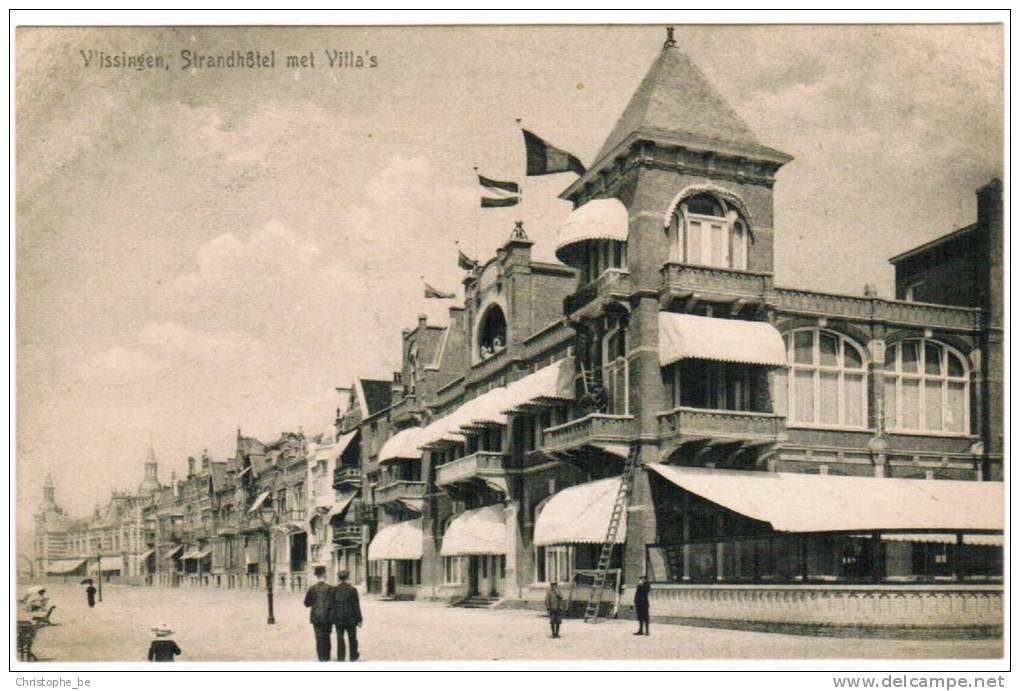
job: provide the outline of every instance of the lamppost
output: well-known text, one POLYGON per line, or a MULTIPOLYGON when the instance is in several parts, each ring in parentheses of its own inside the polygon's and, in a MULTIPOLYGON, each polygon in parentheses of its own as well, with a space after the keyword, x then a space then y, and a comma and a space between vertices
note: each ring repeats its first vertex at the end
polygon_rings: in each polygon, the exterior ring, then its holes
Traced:
POLYGON ((274 593, 273 586, 274 576, 273 569, 272 526, 278 522, 278 514, 272 507, 266 506, 267 501, 271 501, 268 494, 261 502, 257 501, 247 512, 257 514, 265 533, 267 554, 266 559, 266 586, 268 617, 267 615, 267 624, 271 625, 275 624, 274 607, 274 593))

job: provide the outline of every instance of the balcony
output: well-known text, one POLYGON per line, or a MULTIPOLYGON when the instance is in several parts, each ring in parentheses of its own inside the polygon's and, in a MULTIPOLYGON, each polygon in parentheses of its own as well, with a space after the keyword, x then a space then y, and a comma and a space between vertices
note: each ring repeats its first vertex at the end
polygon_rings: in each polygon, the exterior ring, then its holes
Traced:
POLYGON ((559 425, 545 429, 543 435, 542 451, 548 454, 567 453, 579 450, 584 447, 596 447, 618 455, 626 455, 635 432, 634 418, 630 416, 600 414, 596 413, 559 425))
POLYGON ((333 487, 338 488, 345 486, 351 488, 360 486, 362 482, 362 475, 360 467, 356 466, 342 466, 335 469, 333 476, 333 487))
POLYGON ((738 450, 749 447, 773 445, 785 440, 785 417, 769 413, 679 407, 658 415, 660 439, 665 451, 693 441, 706 445, 732 444, 738 450))
POLYGON ((362 538, 362 525, 354 523, 340 523, 333 526, 333 543, 340 545, 349 545, 361 543, 362 538))
POLYGON ((877 321, 899 325, 963 331, 972 331, 980 328, 980 309, 973 308, 889 300, 779 288, 776 292, 777 307, 781 312, 818 316, 828 316, 865 321, 877 321))
POLYGON ((375 488, 375 502, 379 505, 403 505, 416 511, 421 511, 425 492, 425 483, 420 481, 402 480, 390 480, 375 488))
POLYGON ((602 299, 610 297, 625 298, 632 292, 632 286, 630 272, 619 269, 609 269, 596 279, 582 286, 573 294, 566 297, 564 301, 564 312, 568 315, 573 315, 592 304, 593 312, 597 312, 602 299))
POLYGON ((447 488, 457 485, 469 485, 482 483, 507 494, 508 489, 506 484, 504 463, 505 457, 502 453, 494 452, 480 451, 468 456, 444 464, 437 468, 436 484, 440 487, 447 488))
POLYGON ((666 305, 676 299, 735 304, 741 306, 748 304, 755 305, 764 303, 771 288, 772 274, 713 267, 694 266, 670 262, 665 264, 661 270, 662 280, 662 300, 666 305))
POLYGON ((362 524, 374 524, 378 522, 378 507, 370 504, 362 503, 356 504, 354 515, 355 522, 362 524))

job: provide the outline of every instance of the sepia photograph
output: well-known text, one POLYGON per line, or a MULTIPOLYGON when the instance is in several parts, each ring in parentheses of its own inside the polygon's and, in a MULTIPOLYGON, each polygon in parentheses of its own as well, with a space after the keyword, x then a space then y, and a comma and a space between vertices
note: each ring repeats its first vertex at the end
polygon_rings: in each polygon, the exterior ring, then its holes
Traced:
POLYGON ((770 662, 852 668, 863 660, 998 669, 1008 662, 1008 579, 1004 192, 1008 194, 1006 91, 1008 22, 884 23, 631 23, 622 13, 616 23, 385 25, 12 25, 12 381, 10 656, 15 671, 102 662, 102 669, 186 669, 284 663, 321 671, 454 663, 549 665, 770 662))

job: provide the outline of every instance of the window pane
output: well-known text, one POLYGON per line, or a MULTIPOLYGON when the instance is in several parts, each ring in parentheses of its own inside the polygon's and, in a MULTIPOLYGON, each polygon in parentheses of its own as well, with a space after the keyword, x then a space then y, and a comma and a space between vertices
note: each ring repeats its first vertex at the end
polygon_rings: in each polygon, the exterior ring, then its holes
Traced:
POLYGON ((838 398, 838 374, 834 372, 820 372, 820 388, 819 393, 820 397, 819 406, 820 422, 828 424, 834 424, 839 422, 838 398))
POLYGON ((962 360, 954 354, 950 352, 947 353, 948 369, 948 374, 952 377, 964 377, 966 371, 962 360))
POLYGON ((966 428, 965 411, 965 396, 966 384, 961 382, 949 382, 948 387, 948 399, 946 408, 944 412, 945 416, 945 430, 953 432, 964 432, 966 428))
POLYGON ((898 346, 888 346, 885 351, 885 367, 890 370, 894 370, 896 365, 896 357, 898 350, 898 346))
POLYGON ((728 240, 725 236, 723 225, 711 225, 711 265, 722 267, 727 265, 725 253, 725 246, 728 240))
POLYGON ((941 375, 941 348, 933 344, 925 343, 925 372, 929 375, 941 375))
POLYGON ((838 343, 837 338, 829 334, 819 333, 819 344, 820 364, 826 366, 837 366, 837 351, 838 343))
POLYGON ((689 199, 687 202, 689 213, 719 217, 723 216, 723 212, 721 207, 717 201, 711 195, 702 194, 689 199))
POLYGON ((901 405, 901 417, 900 419, 901 427, 905 429, 920 429, 920 408, 920 381, 912 379, 904 379, 902 383, 902 393, 903 399, 901 405))
POLYGON ((733 228, 732 233, 732 256, 731 264, 734 269, 741 270, 746 270, 746 233, 742 224, 738 222, 733 228))
POLYGON ((856 369, 860 369, 863 367, 863 363, 861 355, 857 348, 845 341, 843 342, 844 354, 844 366, 847 368, 856 369))
POLYGON ((863 411, 863 398, 864 394, 863 375, 847 374, 844 379, 845 393, 845 418, 844 423, 853 426, 863 426, 865 423, 863 411))
POLYGON ((701 253, 701 246, 702 224, 699 222, 690 222, 688 229, 687 263, 702 264, 701 253))
POLYGON ((797 331, 794 335, 794 359, 796 363, 813 364, 813 349, 814 331, 797 331))
POLYGON ((813 371, 795 370, 794 401, 793 405, 794 413, 794 420, 802 422, 814 422, 814 375, 813 371))
POLYGON ((908 342, 901 344, 902 359, 901 357, 902 371, 909 373, 918 373, 918 353, 917 351, 919 343, 915 342, 908 342))
POLYGON ((942 425, 941 415, 942 409, 942 384, 941 380, 927 380, 925 383, 925 427, 929 430, 942 430, 942 425))

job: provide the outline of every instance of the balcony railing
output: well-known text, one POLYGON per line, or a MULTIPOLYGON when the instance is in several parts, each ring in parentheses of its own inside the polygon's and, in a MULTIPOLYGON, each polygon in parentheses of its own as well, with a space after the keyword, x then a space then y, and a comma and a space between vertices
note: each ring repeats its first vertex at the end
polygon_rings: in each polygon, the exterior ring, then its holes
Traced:
POLYGON ((374 505, 364 503, 360 503, 355 507, 354 518, 357 523, 362 524, 375 524, 378 520, 378 507, 374 505))
POLYGON ((697 294, 699 299, 710 302, 731 302, 742 300, 748 303, 759 303, 764 301, 769 290, 772 278, 771 274, 712 267, 694 266, 672 262, 664 265, 661 270, 663 294, 670 297, 684 298, 697 294))
POLYGON ((599 298, 612 296, 625 297, 633 291, 629 272, 621 269, 608 269, 596 279, 582 286, 573 294, 566 297, 564 301, 564 310, 567 315, 571 315, 592 303, 599 298))
POLYGON ((307 517, 307 509, 303 507, 291 509, 281 512, 280 518, 280 522, 301 521, 305 521, 307 517))
POLYGON ((591 414, 585 417, 545 429, 543 433, 542 451, 549 453, 565 452, 578 449, 584 446, 593 446, 602 447, 629 444, 635 433, 633 416, 591 414))
POLYGON ((333 526, 333 542, 336 544, 349 544, 362 541, 362 527, 360 524, 348 523, 341 523, 333 526))
POLYGON ((360 485, 362 481, 362 475, 360 467, 354 466, 340 466, 334 471, 333 478, 333 486, 338 487, 342 485, 360 485))
POLYGON ((777 305, 780 311, 822 316, 830 316, 871 321, 882 321, 887 323, 957 330, 973 330, 980 327, 980 310, 976 308, 885 300, 875 298, 823 293, 783 288, 777 288, 775 292, 777 305))
POLYGON ((743 442, 750 444, 762 444, 775 443, 785 438, 785 418, 776 414, 745 411, 735 411, 680 407, 658 415, 660 438, 666 442, 684 443, 689 441, 704 440, 743 442))
POLYGON ((444 464, 438 467, 436 482, 437 486, 443 487, 479 479, 493 478, 502 479, 504 472, 504 454, 496 452, 480 451, 470 455, 444 464))
POLYGON ((375 488, 375 500, 377 504, 390 504, 423 499, 425 492, 425 483, 420 481, 400 480, 392 480, 375 488))

